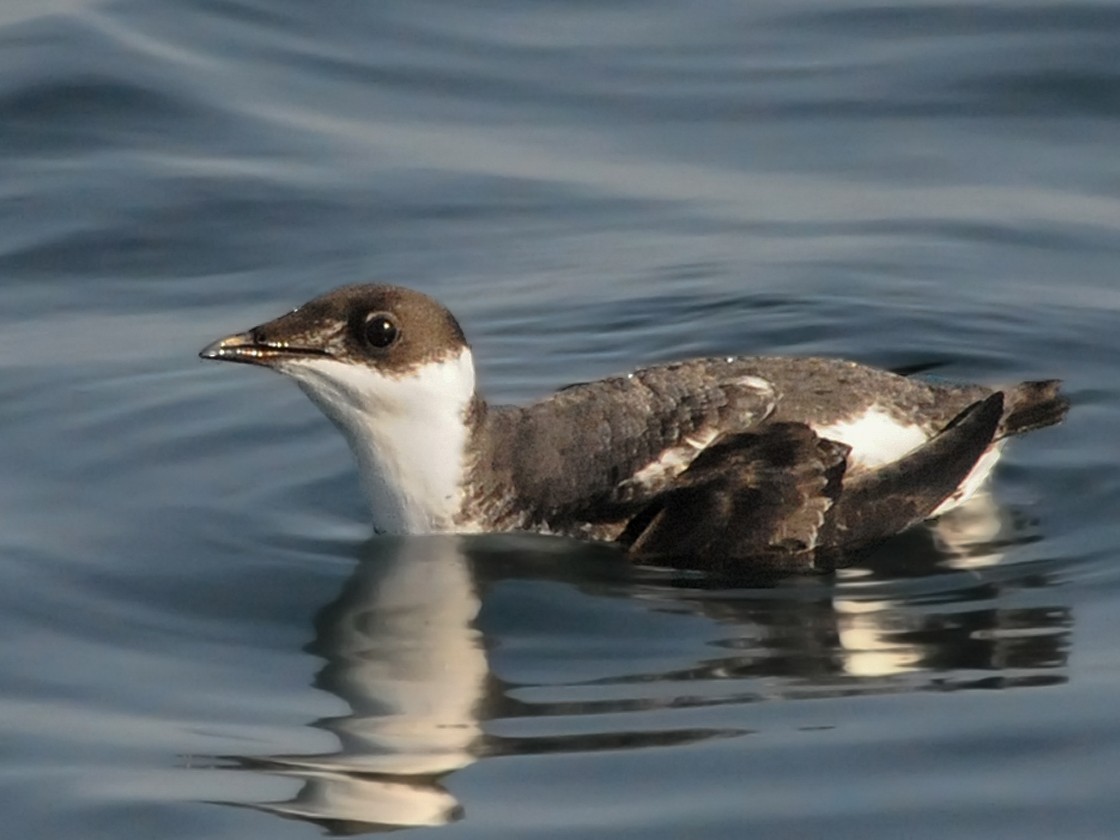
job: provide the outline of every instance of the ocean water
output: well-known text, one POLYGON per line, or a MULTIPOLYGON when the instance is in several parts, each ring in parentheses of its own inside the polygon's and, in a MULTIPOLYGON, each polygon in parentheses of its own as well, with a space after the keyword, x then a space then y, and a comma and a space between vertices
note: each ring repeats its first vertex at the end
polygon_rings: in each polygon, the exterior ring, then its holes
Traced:
POLYGON ((7 1, 0 12, 0 792, 5 836, 28 838, 298 838, 410 828, 416 837, 1008 837, 1115 837, 1120 812, 1120 154, 1120 3, 776 0, 292 2, 288 0, 7 1), (1074 407, 1066 423, 1014 442, 996 470, 989 509, 901 536, 841 573, 744 586, 628 564, 611 549, 537 537, 371 539, 352 461, 340 436, 290 383, 260 371, 199 362, 203 344, 275 316, 336 285, 373 279, 408 284, 441 298, 462 320, 491 400, 527 400, 565 384, 689 354, 830 354, 972 382, 1063 377, 1074 407))

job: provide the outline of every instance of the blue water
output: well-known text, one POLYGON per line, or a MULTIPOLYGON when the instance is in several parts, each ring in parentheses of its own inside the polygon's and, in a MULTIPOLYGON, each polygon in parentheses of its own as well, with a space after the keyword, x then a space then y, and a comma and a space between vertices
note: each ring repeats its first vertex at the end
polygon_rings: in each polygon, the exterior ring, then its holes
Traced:
POLYGON ((1120 524, 1120 62, 1118 2, 857 3, 852 0, 458 2, 8 1, 0 11, 0 795, 5 836, 28 838, 297 838, 413 827, 415 836, 490 837, 1113 837, 1120 815, 1120 524), (706 353, 834 354, 886 366, 932 365, 936 377, 988 382, 1061 376, 1075 405, 1067 422, 1008 447, 983 515, 905 534, 842 573, 749 587, 629 565, 608 549, 530 536, 372 540, 344 441, 290 383, 258 371, 198 362, 204 343, 275 316, 334 285, 372 279, 405 283, 441 298, 460 318, 472 341, 487 397, 513 401, 648 362, 706 353))

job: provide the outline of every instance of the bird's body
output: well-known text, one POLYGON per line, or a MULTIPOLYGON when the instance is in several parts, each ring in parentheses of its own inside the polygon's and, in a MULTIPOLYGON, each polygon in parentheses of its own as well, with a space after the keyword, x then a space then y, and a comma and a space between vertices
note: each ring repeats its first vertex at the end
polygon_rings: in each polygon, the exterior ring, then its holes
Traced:
POLYGON ((263 364, 290 376, 342 430, 358 460, 376 531, 391 533, 469 532, 522 530, 615 540, 650 556, 709 550, 730 553, 785 552, 796 555, 872 541, 965 501, 989 473, 1005 437, 1059 421, 1067 408, 1055 382, 1025 383, 1006 390, 933 384, 847 361, 820 358, 744 357, 698 359, 646 368, 626 375, 575 385, 527 406, 491 406, 477 393, 472 353, 455 318, 432 298, 393 286, 352 286, 333 291, 280 318, 205 348, 204 357, 263 364), (851 499, 879 512, 877 526, 857 511, 851 499))

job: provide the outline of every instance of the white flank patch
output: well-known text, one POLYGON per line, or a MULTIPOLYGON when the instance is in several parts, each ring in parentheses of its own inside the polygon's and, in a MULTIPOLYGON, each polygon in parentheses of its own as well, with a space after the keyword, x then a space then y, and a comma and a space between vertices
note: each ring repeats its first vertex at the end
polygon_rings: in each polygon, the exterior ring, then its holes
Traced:
POLYGON ((302 358, 276 367, 295 379, 312 401, 342 430, 358 460, 362 481, 370 500, 374 527, 381 533, 414 534, 454 531, 454 517, 460 508, 467 433, 464 416, 476 389, 472 355, 466 347, 458 356, 420 366, 413 373, 393 378, 367 366, 318 357, 302 358))
MULTIPOLYGON (((813 428, 820 437, 845 443, 852 448, 851 459, 857 467, 872 469, 897 460, 928 440, 924 431, 916 425, 900 423, 877 405, 872 405, 864 414, 851 420, 813 428)), ((967 502, 983 485, 1000 456, 1003 441, 989 447, 978 460, 974 467, 955 492, 942 503, 930 516, 937 517, 967 502)))
POLYGON ((875 468, 894 461, 926 442, 928 438, 925 432, 917 425, 901 423, 877 404, 873 404, 861 415, 850 420, 834 423, 827 426, 813 426, 814 431, 822 438, 841 442, 851 447, 851 460, 861 468, 875 468))

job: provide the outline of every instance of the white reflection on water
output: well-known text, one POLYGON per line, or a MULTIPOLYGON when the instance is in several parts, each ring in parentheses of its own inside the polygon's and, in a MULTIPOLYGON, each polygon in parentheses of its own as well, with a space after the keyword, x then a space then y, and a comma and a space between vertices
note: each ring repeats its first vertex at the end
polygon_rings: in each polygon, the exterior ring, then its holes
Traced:
POLYGON ((316 639, 308 648, 328 661, 316 679, 316 686, 341 698, 350 712, 312 724, 337 736, 339 748, 335 754, 308 756, 275 756, 252 762, 270 772, 302 779, 303 787, 292 800, 255 806, 278 814, 310 820, 389 826, 441 825, 461 814, 459 803, 438 782, 440 776, 473 763, 481 728, 477 712, 488 671, 481 635, 473 624, 480 606, 465 558, 455 538, 403 540, 376 562, 362 563, 338 599, 321 611, 316 621, 316 639))
POLYGON ((920 530, 875 558, 830 577, 797 576, 752 587, 696 588, 702 577, 668 580, 630 567, 612 552, 562 541, 442 537, 374 540, 337 597, 318 612, 309 651, 324 660, 313 684, 344 702, 348 712, 308 724, 335 737, 339 748, 329 754, 235 757, 235 763, 252 771, 299 780, 301 787, 289 800, 242 805, 323 825, 333 832, 356 833, 394 827, 443 825, 468 813, 446 784, 458 769, 508 756, 663 748, 751 734, 755 719, 749 710, 757 702, 919 691, 1054 685, 1065 682, 1073 610, 1061 602, 1061 586, 1043 569, 1004 567, 955 570, 938 534, 920 530), (491 620, 478 623, 484 605, 491 620))

